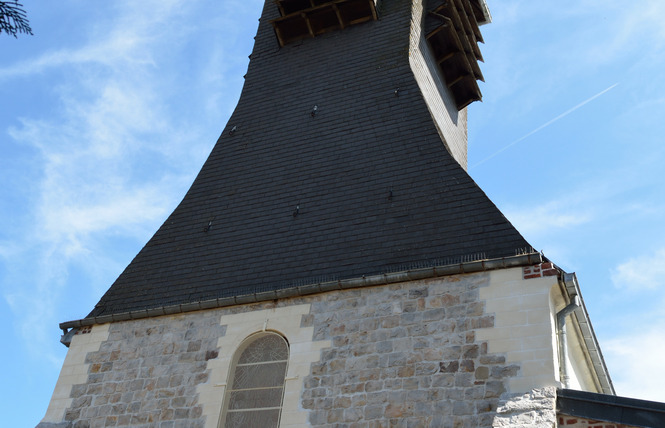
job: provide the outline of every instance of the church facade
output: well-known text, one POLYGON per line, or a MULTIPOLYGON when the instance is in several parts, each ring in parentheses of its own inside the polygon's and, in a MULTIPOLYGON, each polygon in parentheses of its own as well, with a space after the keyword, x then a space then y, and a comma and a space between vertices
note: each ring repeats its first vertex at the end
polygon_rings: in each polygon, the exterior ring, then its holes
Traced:
MULTIPOLYGON (((182 426, 217 427, 222 417, 228 426, 270 426, 271 418, 279 418, 280 426, 492 426, 498 421, 524 417, 522 407, 511 408, 510 401, 520 402, 527 394, 531 423, 544 423, 556 420, 554 387, 559 384, 554 309, 564 304, 556 270, 538 262, 538 254, 500 262, 517 266, 465 273, 430 275, 424 270, 380 278, 366 278, 368 285, 333 289, 301 296, 177 314, 106 323, 82 329, 75 334, 47 417, 76 421, 112 421, 119 426, 160 426, 163 421, 185 422, 182 426), (247 342, 274 337, 284 338, 287 344, 286 364, 275 363, 281 370, 274 403, 275 409, 245 411, 228 407, 239 358, 247 342), (536 267, 541 267, 542 276, 527 278, 536 267), (533 412, 533 401, 543 408, 541 412, 533 412)), ((575 361, 573 375, 577 387, 598 392, 602 387, 590 363, 575 361)), ((247 388, 257 388, 265 376, 273 375, 266 364, 253 371, 247 388)), ((569 345, 582 350, 578 338, 569 345)))
MULTIPOLYGON (((85 318, 61 323, 68 353, 41 427, 143 426, 148 427, 411 427, 584 426, 603 419, 586 403, 615 394, 575 278, 535 251, 467 174, 466 106, 479 99, 481 26, 491 20, 485 0, 280 0, 265 2, 242 94, 237 107, 185 198, 85 318), (586 391, 590 396, 576 396, 572 390, 586 391)), ((642 419, 613 419, 617 426, 640 426, 642 419)), ((640 402, 648 417, 660 415, 658 406, 640 402)))

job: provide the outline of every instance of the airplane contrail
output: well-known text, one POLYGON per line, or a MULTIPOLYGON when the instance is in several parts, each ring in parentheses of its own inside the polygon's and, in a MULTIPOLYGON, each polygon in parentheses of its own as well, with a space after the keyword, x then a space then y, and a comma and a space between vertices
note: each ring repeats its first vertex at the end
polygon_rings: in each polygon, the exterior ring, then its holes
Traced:
POLYGON ((491 159, 512 146, 522 141, 559 120, 565 117, 585 105, 606 93, 618 85, 620 83, 616 83, 603 90, 582 102, 535 129, 518 139, 510 143, 489 156, 483 159, 472 166, 469 169, 473 168, 491 159))

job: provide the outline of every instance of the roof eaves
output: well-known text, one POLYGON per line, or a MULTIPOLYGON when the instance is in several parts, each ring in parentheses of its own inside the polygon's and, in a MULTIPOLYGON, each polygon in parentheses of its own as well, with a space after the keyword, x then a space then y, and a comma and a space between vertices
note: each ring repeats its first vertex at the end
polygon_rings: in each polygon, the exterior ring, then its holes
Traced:
POLYGON ((71 329, 114 322, 134 320, 237 305, 256 303, 284 298, 301 296, 321 293, 329 291, 390 284, 453 275, 532 265, 542 263, 542 254, 535 252, 512 256, 493 259, 477 260, 452 264, 365 276, 342 280, 313 283, 270 291, 213 299, 197 302, 164 306, 87 318, 60 323, 59 327, 66 335, 71 329))
POLYGON ((557 413, 600 421, 605 421, 639 427, 651 427, 660 426, 665 418, 665 403, 649 401, 611 395, 565 389, 559 389, 557 393, 557 413))

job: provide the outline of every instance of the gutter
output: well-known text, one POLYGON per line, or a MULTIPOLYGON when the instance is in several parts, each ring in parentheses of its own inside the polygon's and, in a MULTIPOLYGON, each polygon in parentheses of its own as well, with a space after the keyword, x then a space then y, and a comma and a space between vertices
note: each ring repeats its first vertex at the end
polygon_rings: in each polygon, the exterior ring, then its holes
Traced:
MULTIPOLYGON (((594 331, 583 299, 575 273, 567 273, 558 268, 562 273, 560 282, 565 289, 571 301, 577 298, 579 299, 579 307, 574 310, 571 315, 576 322, 575 323, 579 328, 585 346, 597 377, 598 385, 603 394, 616 395, 615 390, 594 331)), ((559 365, 564 365, 566 360, 562 359, 559 365)), ((562 376, 562 381, 565 381, 562 376)))
POLYGON ((331 291, 390 284, 461 274, 488 271, 507 268, 533 265, 543 263, 543 257, 540 253, 534 252, 526 254, 494 259, 481 260, 387 273, 342 280, 314 283, 269 291, 193 302, 91 317, 60 323, 59 327, 64 332, 60 342, 68 346, 73 334, 72 329, 112 322, 134 320, 231 306, 269 301, 280 299, 310 295, 331 291))

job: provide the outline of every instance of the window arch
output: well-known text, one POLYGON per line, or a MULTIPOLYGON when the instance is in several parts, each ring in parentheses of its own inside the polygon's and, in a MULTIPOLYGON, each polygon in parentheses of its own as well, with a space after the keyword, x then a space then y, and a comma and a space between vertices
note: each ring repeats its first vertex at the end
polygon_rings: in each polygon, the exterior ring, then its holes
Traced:
POLYGON ((278 427, 282 408, 284 387, 289 354, 289 347, 285 338, 278 334, 270 332, 265 332, 251 336, 242 343, 236 353, 229 373, 229 377, 220 426, 228 428, 241 427, 278 427))

